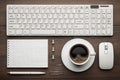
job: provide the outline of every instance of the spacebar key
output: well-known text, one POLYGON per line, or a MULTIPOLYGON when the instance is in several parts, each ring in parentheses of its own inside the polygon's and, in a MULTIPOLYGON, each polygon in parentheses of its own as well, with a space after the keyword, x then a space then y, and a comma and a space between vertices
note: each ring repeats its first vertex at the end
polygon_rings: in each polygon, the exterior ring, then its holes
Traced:
POLYGON ((55 30, 31 30, 31 34, 34 35, 54 35, 55 34, 55 30))

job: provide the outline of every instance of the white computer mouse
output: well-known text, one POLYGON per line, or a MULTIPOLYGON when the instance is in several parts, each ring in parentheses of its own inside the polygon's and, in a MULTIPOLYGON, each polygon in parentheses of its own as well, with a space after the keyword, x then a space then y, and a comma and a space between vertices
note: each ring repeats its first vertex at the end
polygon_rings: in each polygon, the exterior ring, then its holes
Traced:
POLYGON ((114 51, 112 43, 108 42, 103 42, 99 44, 99 65, 100 69, 108 70, 113 68, 114 62, 114 51))

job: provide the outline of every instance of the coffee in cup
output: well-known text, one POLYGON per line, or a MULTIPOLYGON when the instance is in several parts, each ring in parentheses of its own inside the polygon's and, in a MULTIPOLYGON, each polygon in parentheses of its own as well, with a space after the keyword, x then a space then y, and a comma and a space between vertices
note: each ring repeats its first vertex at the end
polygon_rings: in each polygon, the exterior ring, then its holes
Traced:
POLYGON ((70 54, 69 52, 70 58, 70 59, 74 64, 79 65, 83 65, 83 64, 87 62, 85 61, 87 61, 89 56, 89 52, 87 47, 81 44, 78 44, 74 45, 70 50, 70 54))

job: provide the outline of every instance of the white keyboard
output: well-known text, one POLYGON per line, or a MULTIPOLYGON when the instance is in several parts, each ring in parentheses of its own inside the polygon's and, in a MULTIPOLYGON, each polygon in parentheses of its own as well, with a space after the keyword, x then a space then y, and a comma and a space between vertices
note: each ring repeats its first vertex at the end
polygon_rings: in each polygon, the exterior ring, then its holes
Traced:
POLYGON ((7 5, 7 35, 10 36, 112 36, 113 34, 113 5, 7 5))

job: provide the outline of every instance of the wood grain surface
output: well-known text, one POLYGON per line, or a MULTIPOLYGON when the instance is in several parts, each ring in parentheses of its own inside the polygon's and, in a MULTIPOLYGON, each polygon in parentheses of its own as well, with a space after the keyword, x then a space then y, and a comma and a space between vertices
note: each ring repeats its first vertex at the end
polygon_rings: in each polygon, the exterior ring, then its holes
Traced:
POLYGON ((0 0, 0 80, 89 80, 120 80, 120 0, 0 0), (114 35, 111 37, 33 37, 35 36, 27 37, 7 37, 6 34, 6 5, 9 4, 113 4, 114 6, 114 35), (6 54, 7 48, 7 39, 49 39, 49 65, 48 69, 9 69, 6 67, 7 61, 7 52, 6 54), (97 54, 96 55, 95 61, 92 67, 88 70, 84 72, 80 73, 75 73, 68 70, 63 64, 61 60, 61 52, 62 48, 67 41, 74 38, 80 38, 88 40, 93 46, 97 54), (106 71, 100 70, 98 64, 99 64, 98 59, 98 49, 99 43, 104 42, 106 41, 110 41, 109 42, 113 43, 114 49, 114 57, 115 55, 114 63, 114 67, 112 70, 106 71), (47 73, 44 75, 9 75, 6 73, 10 71, 44 71, 47 73), (53 45, 51 44, 51 40, 54 39, 55 41, 55 46, 54 44, 55 50, 55 60, 52 60, 51 57, 52 54, 51 49, 53 45))

